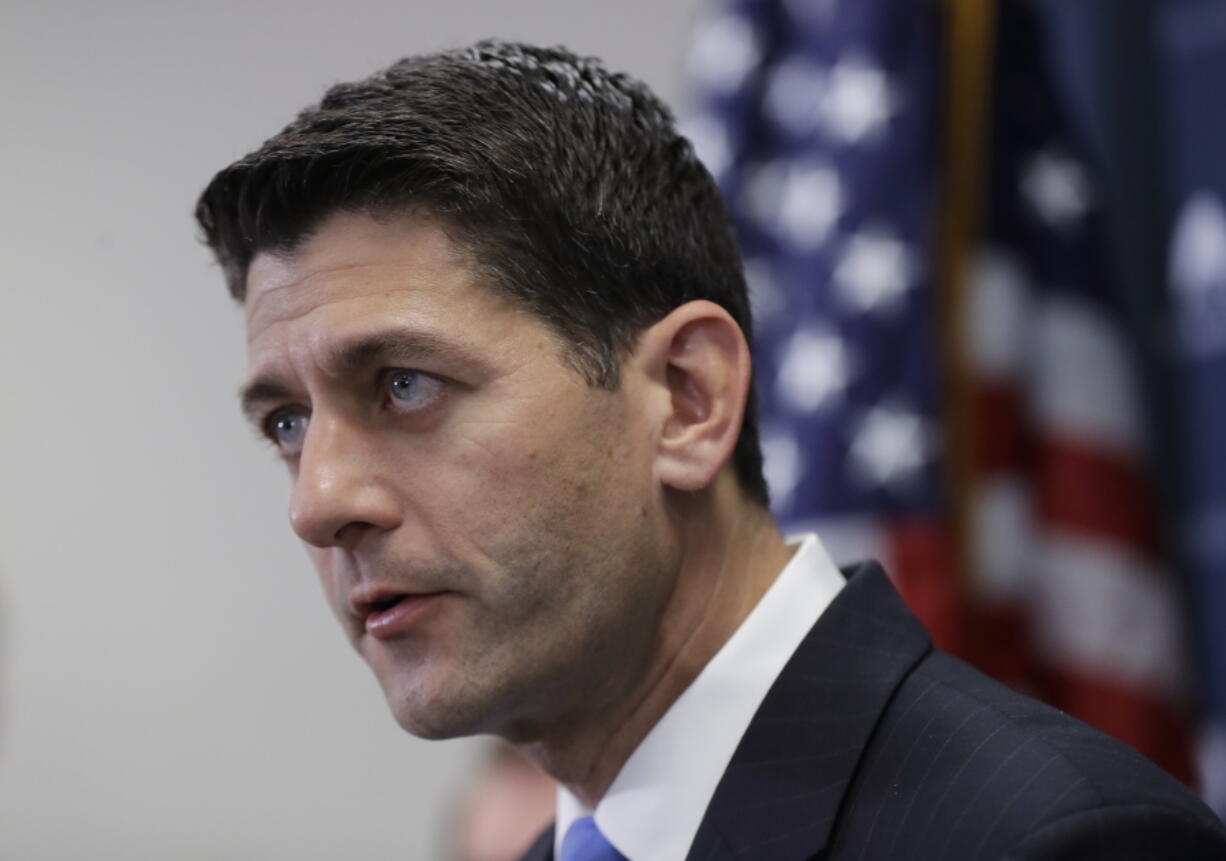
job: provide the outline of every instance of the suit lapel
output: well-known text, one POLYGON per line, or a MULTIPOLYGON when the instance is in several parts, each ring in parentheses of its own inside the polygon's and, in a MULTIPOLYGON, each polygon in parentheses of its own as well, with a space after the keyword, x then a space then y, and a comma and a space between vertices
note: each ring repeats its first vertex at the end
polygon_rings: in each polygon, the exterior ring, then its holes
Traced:
POLYGON ((897 686, 932 645, 926 631, 900 600, 877 563, 864 563, 848 574, 849 582, 813 627, 769 691, 741 741, 709 805, 687 858, 692 861, 734 858, 806 859, 820 853, 828 842, 845 793, 879 717, 897 686))

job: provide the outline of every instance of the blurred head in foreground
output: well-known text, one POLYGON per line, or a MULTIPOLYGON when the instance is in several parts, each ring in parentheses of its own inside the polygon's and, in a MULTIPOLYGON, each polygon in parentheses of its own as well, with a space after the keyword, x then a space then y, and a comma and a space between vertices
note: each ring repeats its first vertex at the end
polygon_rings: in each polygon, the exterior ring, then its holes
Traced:
POLYGON ((554 818, 555 783, 508 745, 499 744, 491 750, 487 760, 461 800, 452 832, 452 856, 455 861, 514 861, 527 849, 534 839, 554 818))

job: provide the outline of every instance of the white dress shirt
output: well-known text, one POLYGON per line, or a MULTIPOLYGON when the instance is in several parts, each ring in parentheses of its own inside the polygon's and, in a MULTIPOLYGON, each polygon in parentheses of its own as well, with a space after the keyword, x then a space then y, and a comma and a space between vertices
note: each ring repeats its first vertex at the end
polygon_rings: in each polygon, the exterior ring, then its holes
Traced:
POLYGON ((561 843, 572 821, 593 814, 602 833, 629 861, 683 861, 721 777, 766 693, 812 626, 846 583, 816 534, 802 535, 796 552, 751 613, 639 744, 593 812, 563 787, 558 792, 554 857, 561 858, 561 843))

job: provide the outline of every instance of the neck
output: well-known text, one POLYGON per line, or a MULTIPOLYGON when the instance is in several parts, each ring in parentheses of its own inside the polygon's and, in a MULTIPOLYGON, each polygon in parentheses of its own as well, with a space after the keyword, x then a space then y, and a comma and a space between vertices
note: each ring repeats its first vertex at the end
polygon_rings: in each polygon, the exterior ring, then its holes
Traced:
POLYGON ((643 668, 615 703, 584 719, 569 718, 563 725, 519 746, 525 754, 590 808, 595 807, 636 747, 747 617, 792 555, 768 512, 743 500, 732 475, 724 474, 707 492, 678 501, 675 512, 680 542, 676 584, 662 617, 655 645, 643 668))

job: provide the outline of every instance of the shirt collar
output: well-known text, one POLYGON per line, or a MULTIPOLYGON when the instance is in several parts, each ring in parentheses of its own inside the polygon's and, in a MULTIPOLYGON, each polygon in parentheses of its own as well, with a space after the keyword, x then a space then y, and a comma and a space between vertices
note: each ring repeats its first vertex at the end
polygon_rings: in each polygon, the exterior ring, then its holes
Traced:
POLYGON ((631 861, 679 861, 684 858, 725 769, 763 698, 802 640, 846 582, 815 533, 802 536, 792 558, 745 620, 635 749, 593 812, 563 787, 558 791, 554 857, 560 858, 561 841, 575 818, 594 814, 598 826, 607 839, 631 861))

